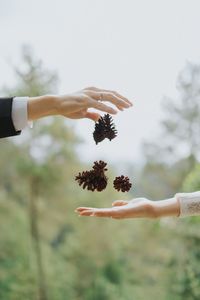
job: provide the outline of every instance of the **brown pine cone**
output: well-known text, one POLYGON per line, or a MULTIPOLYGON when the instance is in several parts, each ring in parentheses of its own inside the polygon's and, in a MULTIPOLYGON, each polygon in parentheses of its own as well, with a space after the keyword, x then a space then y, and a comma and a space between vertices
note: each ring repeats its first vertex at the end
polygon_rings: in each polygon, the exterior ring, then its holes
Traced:
POLYGON ((113 120, 111 116, 108 114, 106 114, 98 120, 99 121, 95 123, 95 129, 93 133, 93 137, 96 143, 97 144, 107 138, 111 141, 113 139, 117 136, 117 130, 115 129, 115 125, 113 124, 113 120))
POLYGON ((93 133, 93 137, 95 141, 96 145, 97 144, 102 141, 106 138, 106 135, 104 127, 104 121, 102 116, 98 121, 98 122, 95 123, 95 129, 93 133))
POLYGON ((83 171, 81 174, 79 171, 79 173, 75 178, 75 180, 79 182, 77 183, 84 188, 83 189, 87 188, 87 190, 94 191, 96 190, 100 192, 106 188, 108 180, 108 178, 106 177, 104 172, 108 170, 104 167, 106 167, 107 163, 100 161, 99 162, 95 161, 93 167, 93 169, 89 171, 83 171))
POLYGON ((83 189, 87 188, 89 190, 93 191, 95 190, 95 186, 93 182, 93 172, 91 171, 83 171, 81 174, 79 171, 79 173, 75 178, 76 181, 78 181, 78 184, 83 187, 83 189))
POLYGON ((97 174, 104 174, 105 171, 107 171, 107 168, 105 168, 107 165, 107 163, 106 163, 101 160, 99 162, 97 161, 94 162, 93 169, 96 173, 97 174))
POLYGON ((126 177, 123 175, 120 176, 115 178, 114 182, 113 180, 113 185, 116 190, 118 191, 127 192, 131 189, 132 185, 129 181, 129 179, 126 175, 126 177))
POLYGON ((104 121, 106 134, 106 138, 107 138, 111 141, 113 139, 117 136, 117 130, 115 129, 115 125, 114 125, 112 117, 108 114, 107 114, 105 115, 104 116, 104 121))

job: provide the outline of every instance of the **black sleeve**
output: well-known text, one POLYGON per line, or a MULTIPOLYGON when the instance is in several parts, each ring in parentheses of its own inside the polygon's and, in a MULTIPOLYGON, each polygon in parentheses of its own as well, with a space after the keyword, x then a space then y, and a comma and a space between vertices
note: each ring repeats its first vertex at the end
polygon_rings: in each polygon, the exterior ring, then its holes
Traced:
POLYGON ((12 114, 12 106, 13 98, 0 98, 0 138, 1 138, 18 135, 22 132, 20 131, 16 131, 14 127, 11 114, 12 114))

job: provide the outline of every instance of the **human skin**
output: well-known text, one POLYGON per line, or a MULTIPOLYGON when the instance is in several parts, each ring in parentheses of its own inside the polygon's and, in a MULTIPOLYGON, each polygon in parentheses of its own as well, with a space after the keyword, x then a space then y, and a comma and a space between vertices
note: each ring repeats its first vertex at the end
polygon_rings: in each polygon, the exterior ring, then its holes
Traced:
POLYGON ((180 206, 179 201, 175 198, 166 199, 164 200, 154 201, 144 198, 138 198, 128 201, 120 200, 114 201, 111 208, 103 208, 83 207, 79 207, 74 211, 81 216, 105 217, 116 219, 145 218, 150 218, 152 219, 166 217, 178 217, 180 213, 180 206))
POLYGON ((97 122, 100 117, 99 112, 92 112, 88 109, 95 109, 98 111, 115 115, 118 111, 122 111, 132 106, 132 102, 123 96, 118 93, 114 91, 96 88, 97 87, 89 87, 74 93, 63 95, 49 95, 34 97, 29 98, 28 105, 28 120, 34 120, 48 116, 56 115, 60 115, 72 119, 78 119, 87 118, 97 122), (104 101, 112 103, 114 106, 114 108, 104 103, 104 101))

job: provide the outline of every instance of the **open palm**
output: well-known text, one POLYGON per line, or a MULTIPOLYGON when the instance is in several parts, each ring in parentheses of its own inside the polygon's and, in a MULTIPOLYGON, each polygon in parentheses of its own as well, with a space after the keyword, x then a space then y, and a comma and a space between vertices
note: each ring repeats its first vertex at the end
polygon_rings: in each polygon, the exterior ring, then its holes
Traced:
POLYGON ((117 219, 135 218, 150 217, 154 217, 153 207, 152 205, 152 201, 145 198, 138 198, 128 201, 120 200, 114 201, 111 208, 100 208, 84 207, 80 207, 76 209, 76 212, 81 216, 88 216, 103 217, 107 217, 117 219))

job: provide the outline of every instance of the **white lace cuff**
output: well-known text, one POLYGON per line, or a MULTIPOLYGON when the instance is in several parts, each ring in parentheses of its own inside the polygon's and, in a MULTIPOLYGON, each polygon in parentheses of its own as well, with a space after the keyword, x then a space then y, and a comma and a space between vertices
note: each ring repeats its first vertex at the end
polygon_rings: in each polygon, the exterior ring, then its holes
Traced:
POLYGON ((180 205, 180 213, 179 217, 193 216, 200 215, 200 191, 196 191, 198 192, 190 193, 177 193, 175 196, 175 198, 179 201, 180 205))

